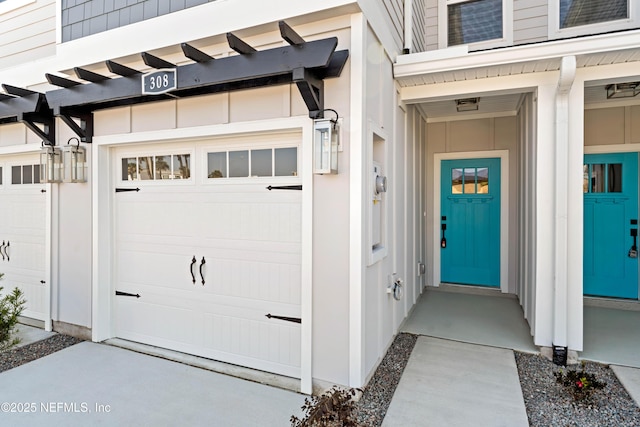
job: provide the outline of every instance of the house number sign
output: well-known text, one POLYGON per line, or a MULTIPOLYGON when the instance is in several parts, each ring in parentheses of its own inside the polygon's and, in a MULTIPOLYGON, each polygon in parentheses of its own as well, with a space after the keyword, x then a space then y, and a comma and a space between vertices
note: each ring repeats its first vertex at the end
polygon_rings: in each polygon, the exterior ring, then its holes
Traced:
POLYGON ((163 69, 151 72, 142 75, 142 95, 152 95, 165 93, 177 88, 177 74, 176 69, 163 69))

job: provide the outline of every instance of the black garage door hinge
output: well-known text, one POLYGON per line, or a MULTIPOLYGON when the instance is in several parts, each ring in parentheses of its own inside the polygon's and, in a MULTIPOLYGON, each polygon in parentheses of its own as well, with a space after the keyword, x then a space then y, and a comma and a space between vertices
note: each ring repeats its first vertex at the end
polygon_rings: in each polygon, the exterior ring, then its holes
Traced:
POLYGON ((140 190, 140 188, 115 188, 115 191, 116 193, 121 192, 133 192, 131 191, 139 192, 140 190))
POLYGON ((133 294, 120 291, 117 291, 116 289, 115 294, 117 296, 124 296, 140 298, 141 296, 138 294, 133 294))
POLYGON ((270 191, 273 190, 302 190, 302 185, 297 185, 277 186, 271 186, 271 185, 265 188, 270 191))
POLYGON ((301 318, 288 317, 273 315, 269 313, 264 316, 270 319, 277 319, 290 322, 297 323, 301 323, 301 318))

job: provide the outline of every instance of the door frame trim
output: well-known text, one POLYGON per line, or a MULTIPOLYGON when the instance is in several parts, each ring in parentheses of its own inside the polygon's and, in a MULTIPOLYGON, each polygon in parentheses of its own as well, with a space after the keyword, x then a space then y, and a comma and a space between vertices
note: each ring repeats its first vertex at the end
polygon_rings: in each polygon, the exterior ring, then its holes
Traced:
POLYGON ((433 237, 432 241, 433 255, 433 287, 439 287, 441 283, 441 272, 440 237, 438 231, 440 226, 441 194, 441 161, 446 160, 457 160, 483 158, 499 158, 501 171, 500 234, 500 289, 502 293, 508 293, 508 283, 509 267, 508 263, 509 247, 509 223, 508 219, 509 195, 509 150, 496 150, 494 151, 459 152, 441 153, 434 153, 433 176, 434 180, 433 189, 433 237))

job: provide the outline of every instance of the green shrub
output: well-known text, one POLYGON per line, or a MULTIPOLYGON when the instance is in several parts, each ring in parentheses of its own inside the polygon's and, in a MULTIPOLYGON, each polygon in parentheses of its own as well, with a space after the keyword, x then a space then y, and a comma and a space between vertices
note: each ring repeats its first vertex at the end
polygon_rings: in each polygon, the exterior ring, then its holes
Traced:
POLYGON ((563 386, 572 396, 577 401, 589 399, 596 391, 605 387, 606 383, 598 380, 594 374, 586 372, 584 362, 583 362, 580 370, 569 369, 566 373, 561 370, 555 373, 557 382, 563 386))
MULTIPOLYGON (((20 289, 16 287, 9 293, 0 298, 0 351, 4 351, 16 345, 20 342, 19 338, 14 336, 18 318, 24 309, 26 302, 20 289)), ((0 296, 4 288, 0 286, 0 296)), ((0 273, 0 279, 2 276, 0 273)))

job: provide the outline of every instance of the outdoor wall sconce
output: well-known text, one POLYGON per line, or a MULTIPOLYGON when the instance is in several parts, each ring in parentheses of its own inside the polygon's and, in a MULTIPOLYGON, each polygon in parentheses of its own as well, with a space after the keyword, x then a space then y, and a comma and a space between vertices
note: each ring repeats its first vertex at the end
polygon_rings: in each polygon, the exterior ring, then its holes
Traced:
POLYGON ((81 183, 86 182, 86 149, 80 146, 80 142, 78 138, 72 137, 67 141, 67 145, 62 148, 62 156, 63 172, 62 181, 66 183, 81 183), (76 145, 70 144, 74 139, 77 143, 76 145))
POLYGON ((467 98, 465 99, 459 99, 455 100, 457 112, 476 111, 479 107, 479 98, 467 98))
POLYGON ((339 127, 337 113, 336 114, 336 119, 318 119, 314 120, 314 149, 314 163, 313 174, 338 174, 338 157, 339 135, 339 127))
POLYGON ((607 95, 607 99, 614 99, 632 97, 636 96, 640 91, 640 82, 629 82, 627 83, 623 83, 611 84, 606 86, 607 95))
POLYGON ((41 183, 56 183, 61 182, 62 158, 60 150, 54 146, 43 143, 40 156, 40 171, 41 183))

